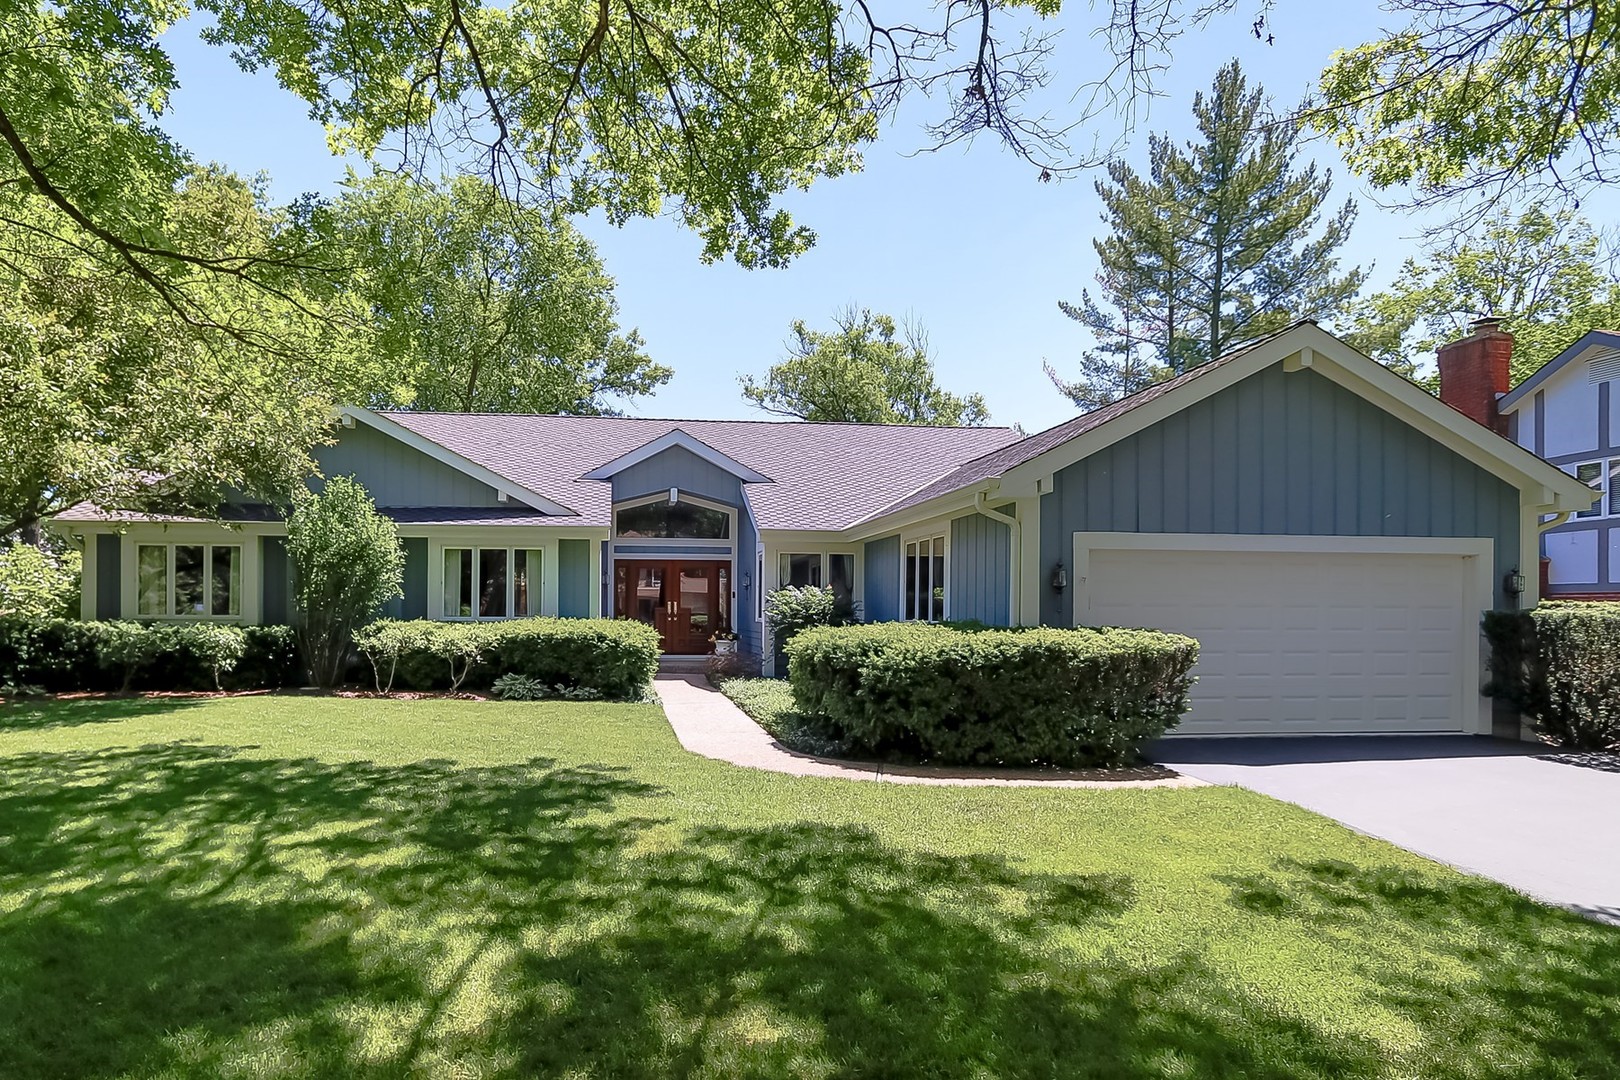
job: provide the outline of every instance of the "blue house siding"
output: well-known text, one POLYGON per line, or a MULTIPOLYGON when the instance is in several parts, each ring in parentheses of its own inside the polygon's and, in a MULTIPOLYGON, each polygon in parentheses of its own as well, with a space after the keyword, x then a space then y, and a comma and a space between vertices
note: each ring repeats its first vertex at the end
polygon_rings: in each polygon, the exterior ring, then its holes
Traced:
POLYGON ((864 572, 864 619, 871 622, 892 621, 900 618, 899 589, 901 571, 900 538, 896 535, 870 541, 865 545, 864 572))
POLYGON ((739 510, 739 529, 741 534, 737 539, 736 575, 733 583, 735 594, 731 616, 733 630, 739 634, 739 651, 756 656, 763 655, 763 628, 760 620, 758 552, 752 522, 745 507, 739 510))
POLYGON ((590 540, 559 540, 558 568, 558 614, 563 617, 584 618, 590 616, 590 595, 592 583, 590 577, 590 540))
POLYGON ((949 558, 950 615, 953 620, 976 620, 992 626, 1009 625, 1009 574, 1010 528, 980 513, 954 519, 951 523, 949 558))
MULTIPOLYGON (((1287 372, 1273 366, 1057 473, 1041 504, 1041 566, 1030 569, 1045 578, 1055 563, 1071 561, 1074 531, 1435 537, 1487 537, 1495 540, 1497 606, 1512 606, 1501 588, 1501 577, 1520 564, 1518 490, 1363 399, 1312 371, 1287 372)), ((1042 623, 1066 626, 1071 620, 1071 598, 1042 589, 1042 623)))
POLYGON ((673 487, 688 493, 737 507, 742 505, 741 481, 735 476, 681 447, 675 446, 619 472, 612 479, 613 498, 616 503, 663 492, 673 487))
POLYGON ((343 429, 336 445, 317 448, 315 455, 323 476, 354 475, 379 507, 402 506, 424 507, 429 506, 489 507, 501 505, 494 488, 362 423, 352 429, 343 429))
POLYGON ((121 617, 121 584, 122 574, 121 547, 122 537, 116 534, 103 533, 96 535, 94 556, 96 571, 96 589, 94 618, 102 620, 115 620, 121 617))
POLYGON ((261 621, 268 625, 286 625, 290 624, 291 600, 291 584, 285 539, 278 537, 264 537, 261 541, 260 555, 261 565, 261 621))

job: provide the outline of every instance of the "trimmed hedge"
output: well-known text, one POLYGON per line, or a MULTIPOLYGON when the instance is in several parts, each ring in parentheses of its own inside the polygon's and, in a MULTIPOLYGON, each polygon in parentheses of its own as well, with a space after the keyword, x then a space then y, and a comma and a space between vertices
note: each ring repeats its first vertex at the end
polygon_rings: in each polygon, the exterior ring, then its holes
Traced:
POLYGON ((1584 750, 1620 749, 1620 602, 1547 602, 1528 612, 1488 612, 1482 625, 1492 648, 1491 677, 1485 692, 1512 705, 1544 736, 1562 746, 1584 750))
POLYGON ((1065 629, 971 630, 935 625, 892 623, 803 630, 788 646, 790 681, 798 711, 857 752, 911 754, 941 763, 1115 767, 1132 763, 1146 744, 1172 728, 1187 710, 1198 646, 1194 639, 1147 630, 1111 629, 1065 629))
POLYGON ((280 626, 240 626, 208 622, 147 624, 123 621, 0 618, 0 685, 35 686, 50 692, 153 690, 272 689, 300 683, 300 667, 291 628, 280 626))
POLYGON ((572 697, 594 692, 605 698, 639 698, 656 672, 660 650, 659 637, 655 629, 638 621, 537 617, 489 622, 440 622, 428 620, 377 620, 354 633, 356 647, 372 664, 376 686, 381 692, 396 688, 418 690, 489 690, 499 676, 510 674, 525 676, 555 690, 555 696, 572 697))

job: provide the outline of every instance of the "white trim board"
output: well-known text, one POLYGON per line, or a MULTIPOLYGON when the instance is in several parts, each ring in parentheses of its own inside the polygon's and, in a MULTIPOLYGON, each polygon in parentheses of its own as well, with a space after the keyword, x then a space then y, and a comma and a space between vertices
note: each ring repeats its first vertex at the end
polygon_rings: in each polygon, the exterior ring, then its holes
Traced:
POLYGON ((1095 550, 1132 550, 1255 553, 1436 555, 1462 557, 1472 564, 1465 568, 1466 588, 1458 607, 1460 670, 1457 683, 1458 718, 1463 731, 1489 735, 1492 729, 1490 702, 1479 691, 1483 666, 1483 639, 1479 626, 1483 612, 1494 608, 1494 542, 1488 538, 1368 537, 1350 536, 1097 532, 1074 532, 1071 617, 1075 626, 1091 625, 1087 619, 1091 554, 1095 550))

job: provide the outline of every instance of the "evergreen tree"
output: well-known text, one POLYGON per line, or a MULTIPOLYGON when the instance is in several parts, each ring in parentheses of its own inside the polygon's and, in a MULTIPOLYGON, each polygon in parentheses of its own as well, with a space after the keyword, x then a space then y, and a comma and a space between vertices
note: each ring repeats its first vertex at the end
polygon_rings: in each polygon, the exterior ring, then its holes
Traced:
POLYGON ((1251 90, 1236 61, 1219 70, 1209 95, 1197 94, 1192 107, 1200 136, 1179 148, 1165 135, 1151 138, 1148 175, 1116 162, 1097 186, 1110 234, 1093 242, 1100 262, 1097 297, 1085 292, 1079 305, 1060 303, 1060 310, 1087 328, 1098 344, 1081 359, 1081 379, 1069 384, 1048 369, 1057 387, 1082 407, 1095 407, 1221 355, 1234 345, 1304 318, 1330 319, 1342 311, 1364 281, 1359 268, 1340 273, 1336 251, 1347 238, 1357 210, 1351 200, 1325 221, 1322 217, 1332 178, 1311 164, 1295 169, 1297 126, 1270 118, 1259 86, 1251 90))

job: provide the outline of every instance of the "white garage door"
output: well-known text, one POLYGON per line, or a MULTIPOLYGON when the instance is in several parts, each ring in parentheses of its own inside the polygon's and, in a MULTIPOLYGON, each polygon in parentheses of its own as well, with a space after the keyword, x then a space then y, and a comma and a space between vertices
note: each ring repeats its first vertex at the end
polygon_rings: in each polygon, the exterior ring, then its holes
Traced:
POLYGON ((1465 650, 1478 608, 1470 613, 1466 600, 1474 586, 1475 558, 1437 554, 1267 551, 1125 550, 1088 550, 1080 620, 1088 624, 1150 627, 1191 635, 1202 644, 1192 707, 1177 734, 1277 734, 1403 732, 1453 732, 1473 727, 1477 697, 1465 707, 1465 650))

